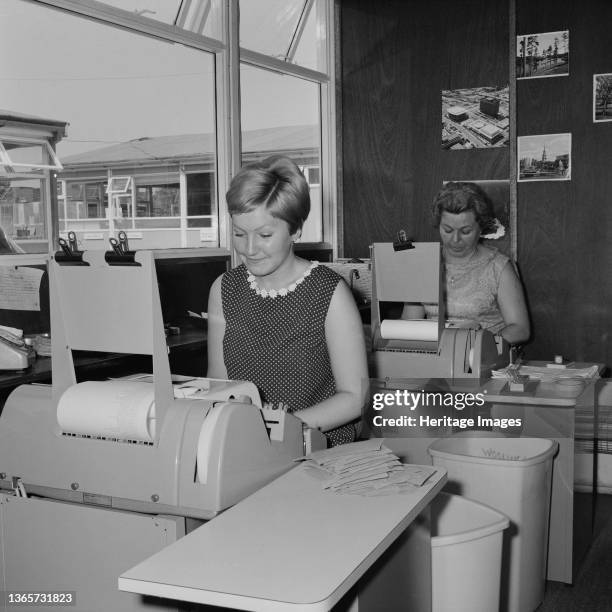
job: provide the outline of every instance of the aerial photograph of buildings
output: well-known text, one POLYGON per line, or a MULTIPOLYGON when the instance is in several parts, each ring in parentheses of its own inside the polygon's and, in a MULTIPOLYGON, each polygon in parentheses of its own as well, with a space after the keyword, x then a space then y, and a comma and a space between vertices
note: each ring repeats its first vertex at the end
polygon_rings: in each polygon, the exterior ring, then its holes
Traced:
POLYGON ((450 150, 507 146, 509 141, 509 86, 497 87, 493 86, 464 89, 442 90, 442 148, 450 150))

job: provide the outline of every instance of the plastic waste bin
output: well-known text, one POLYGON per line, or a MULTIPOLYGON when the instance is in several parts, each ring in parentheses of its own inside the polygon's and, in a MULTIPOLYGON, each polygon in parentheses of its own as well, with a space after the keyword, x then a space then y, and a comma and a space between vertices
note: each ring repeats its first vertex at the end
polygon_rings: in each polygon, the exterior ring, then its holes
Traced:
POLYGON ((448 475, 447 491, 460 494, 499 510, 510 519, 511 525, 504 533, 502 565, 500 609, 505 612, 530 612, 536 609, 543 599, 545 586, 553 457, 557 451, 558 443, 549 439, 495 437, 489 432, 466 432, 462 435, 436 440, 428 449, 434 465, 446 468, 448 475))
POLYGON ((499 610, 503 535, 503 530, 509 526, 509 518, 494 509, 464 497, 441 492, 431 503, 432 593, 432 612, 493 612, 499 610))

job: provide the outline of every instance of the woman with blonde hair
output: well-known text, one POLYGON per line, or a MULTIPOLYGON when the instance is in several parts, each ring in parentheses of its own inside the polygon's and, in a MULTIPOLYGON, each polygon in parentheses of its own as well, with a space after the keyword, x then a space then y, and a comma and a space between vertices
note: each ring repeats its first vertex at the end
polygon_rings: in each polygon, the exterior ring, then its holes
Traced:
POLYGON ((249 380, 258 387, 263 402, 292 412, 308 426, 324 431, 330 445, 355 441, 367 387, 367 368, 362 323, 351 292, 341 277, 327 267, 298 257, 292 247, 299 238, 310 209, 309 187, 299 168, 288 157, 272 156, 260 162, 243 167, 234 178, 226 195, 232 222, 233 245, 241 264, 215 280, 209 296, 208 375, 212 377, 249 380))

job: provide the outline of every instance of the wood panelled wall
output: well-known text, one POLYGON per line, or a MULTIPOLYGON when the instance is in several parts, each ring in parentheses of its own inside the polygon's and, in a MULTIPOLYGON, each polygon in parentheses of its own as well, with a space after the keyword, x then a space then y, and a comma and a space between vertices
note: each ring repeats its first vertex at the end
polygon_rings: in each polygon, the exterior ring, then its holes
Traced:
POLYGON ((368 256, 368 245, 375 241, 389 241, 400 228, 416 240, 438 240, 430 219, 430 203, 444 180, 508 179, 508 148, 482 150, 446 151, 441 149, 441 90, 507 84, 509 77, 508 48, 508 10, 504 3, 487 0, 378 0, 341 0, 342 151, 343 156, 344 256, 368 256))
POLYGON ((429 217, 430 202, 444 180, 510 179, 509 148, 451 151, 441 150, 441 90, 507 84, 510 77, 510 34, 516 26, 516 35, 570 29, 570 76, 522 81, 516 82, 518 135, 572 132, 572 180, 568 182, 524 183, 518 184, 518 263, 526 288, 535 334, 525 353, 532 359, 548 359, 559 353, 571 359, 612 363, 612 201, 612 123, 592 123, 592 73, 612 72, 612 3, 607 0, 513 0, 494 2, 487 0, 340 0, 342 114, 343 256, 368 257, 371 242, 391 240, 402 227, 415 240, 438 240, 429 217), (516 24, 510 21, 510 1, 517 11, 516 24))
POLYGON ((564 133, 572 133, 572 173, 570 182, 544 183, 523 182, 518 184, 518 257, 528 296, 535 334, 529 352, 546 359, 554 353, 566 354, 570 359, 601 362, 612 366, 612 162, 612 122, 593 123, 593 74, 612 73, 612 3, 608 0, 536 0, 517 0, 516 35, 568 30, 570 54, 569 75, 564 77, 520 80, 517 84, 517 135, 564 133))

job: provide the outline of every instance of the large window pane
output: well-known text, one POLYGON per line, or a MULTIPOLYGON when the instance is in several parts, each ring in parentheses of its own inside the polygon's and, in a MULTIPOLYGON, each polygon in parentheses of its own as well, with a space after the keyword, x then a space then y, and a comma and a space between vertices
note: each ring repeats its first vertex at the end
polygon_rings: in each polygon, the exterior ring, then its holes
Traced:
MULTIPOLYGON (((108 238, 121 229, 131 229, 134 248, 219 245, 219 228, 225 229, 225 222, 219 220, 219 191, 227 188, 228 169, 224 167, 234 151, 218 161, 216 125, 233 120, 229 96, 217 95, 216 86, 230 81, 226 69, 240 69, 216 41, 226 42, 223 27, 227 0, 102 0, 79 3, 56 3, 67 8, 58 10, 32 0, 3 0, 0 27, 0 106, 11 115, 21 114, 53 126, 51 143, 57 143, 57 158, 46 148, 45 139, 23 134, 0 149, 2 185, 6 195, 13 182, 31 180, 40 185, 40 205, 26 210, 25 202, 3 203, 3 218, 11 227, 12 237, 35 244, 31 235, 45 232, 52 238, 49 209, 57 210, 60 234, 77 230, 80 248, 108 248, 108 238), (204 36, 200 39, 182 34, 181 30, 204 36), (35 231, 18 221, 27 217, 35 231), (166 176, 161 184, 150 177, 166 176)), ((313 211, 305 229, 304 240, 333 239, 321 222, 321 185, 326 186, 327 177, 321 169, 321 119, 320 96, 334 90, 299 77, 316 78, 317 74, 299 67, 327 73, 328 0, 237 0, 240 8, 240 37, 245 65, 241 70, 244 160, 263 155, 281 151, 297 159, 312 187, 313 211), (283 76, 278 60, 285 61, 292 76, 283 76)), ((44 240, 36 248, 45 253, 44 240)), ((323 109, 332 108, 327 98, 323 109)))
POLYGON ((240 0, 240 46, 285 61, 323 72, 326 71, 324 50, 325 37, 324 16, 325 4, 323 0, 240 0))
MULTIPOLYGON (((185 246, 185 233, 177 232, 175 218, 181 215, 180 196, 157 182, 147 180, 148 175, 166 174, 173 190, 179 185, 180 170, 185 163, 205 165, 215 173, 215 78, 213 54, 156 39, 21 0, 3 0, 0 24, 0 83, 3 108, 30 115, 68 122, 67 135, 57 146, 57 155, 64 168, 56 173, 67 189, 58 198, 60 232, 75 230, 82 248, 109 248, 108 237, 134 220, 147 205, 147 216, 157 218, 156 231, 135 238, 134 248, 185 246), (137 178, 124 193, 105 193, 111 175, 137 178), (150 185, 149 192, 139 199, 135 187, 150 185), (163 235, 163 219, 169 218, 170 239, 163 235), (23 51, 23 41, 27 41, 27 53, 23 51), (54 61, 44 62, 40 58, 50 58, 54 61)), ((145 1, 132 8, 129 2, 115 2, 128 10, 167 10, 166 3, 145 1)), ((207 191, 208 201, 200 205, 211 214, 217 214, 216 192, 207 191)), ((18 153, 27 164, 43 155, 35 147, 18 153)), ((197 240, 188 242, 190 246, 203 244, 199 230, 193 230, 197 240)))
POLYGON ((319 84, 242 64, 241 69, 242 123, 242 160, 244 164, 261 159, 273 154, 289 155, 303 170, 310 185, 311 212, 303 229, 302 242, 323 241, 320 165, 320 141, 319 84))

